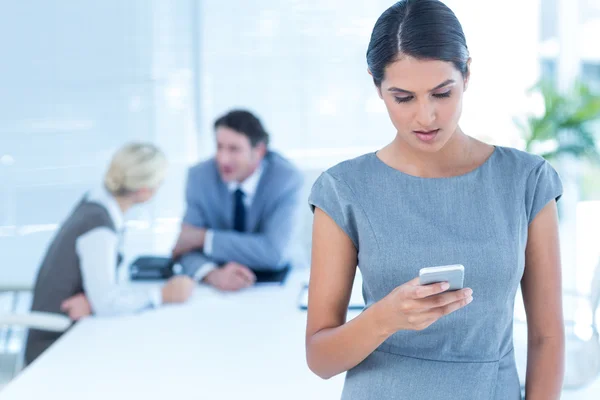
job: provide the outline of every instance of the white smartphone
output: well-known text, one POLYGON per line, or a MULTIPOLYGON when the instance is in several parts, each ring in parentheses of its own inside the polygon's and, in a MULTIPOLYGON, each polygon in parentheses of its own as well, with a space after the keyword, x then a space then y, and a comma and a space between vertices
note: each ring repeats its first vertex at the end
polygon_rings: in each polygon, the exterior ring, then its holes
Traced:
POLYGON ((464 284, 464 266, 460 264, 455 264, 453 265, 448 265, 423 268, 419 271, 419 281, 421 285, 426 285, 441 282, 447 282, 450 284, 449 291, 462 289, 464 284))

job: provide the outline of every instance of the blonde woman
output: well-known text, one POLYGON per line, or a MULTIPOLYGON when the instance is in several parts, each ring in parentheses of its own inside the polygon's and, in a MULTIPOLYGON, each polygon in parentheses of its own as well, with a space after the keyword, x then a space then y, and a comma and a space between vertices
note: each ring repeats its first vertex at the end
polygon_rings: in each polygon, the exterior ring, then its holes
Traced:
MULTIPOLYGON (((119 252, 119 243, 124 224, 124 214, 133 206, 150 200, 164 179, 167 163, 165 155, 152 144, 134 143, 122 147, 114 156, 105 177, 103 186, 86 194, 57 232, 44 258, 36 280, 32 310, 56 313, 65 312, 73 321, 90 314, 109 316, 136 312, 148 308, 157 307, 164 303, 178 303, 186 301, 190 296, 195 285, 190 278, 182 276, 173 277, 161 288, 137 291, 117 285, 116 270, 122 258, 119 252)), ((26 346, 25 363, 30 363, 58 339, 60 333, 30 330, 26 346)))

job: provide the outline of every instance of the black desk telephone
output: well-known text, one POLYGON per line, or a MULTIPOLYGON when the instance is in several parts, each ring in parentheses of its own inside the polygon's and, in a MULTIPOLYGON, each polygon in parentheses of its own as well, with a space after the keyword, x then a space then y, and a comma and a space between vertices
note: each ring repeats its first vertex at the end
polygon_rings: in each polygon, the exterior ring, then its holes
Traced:
POLYGON ((173 268, 176 261, 170 257, 148 256, 140 256, 130 266, 130 280, 159 280, 168 279, 174 275, 175 275, 173 268))

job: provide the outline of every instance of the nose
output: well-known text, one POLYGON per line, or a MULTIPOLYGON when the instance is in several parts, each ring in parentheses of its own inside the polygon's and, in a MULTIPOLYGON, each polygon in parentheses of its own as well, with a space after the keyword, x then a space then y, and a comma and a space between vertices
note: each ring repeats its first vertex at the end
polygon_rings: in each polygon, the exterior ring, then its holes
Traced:
POLYGON ((227 151, 221 149, 217 151, 217 163, 222 166, 228 165, 230 161, 230 157, 227 151))
POLYGON ((422 100, 418 105, 416 116, 416 121, 418 125, 424 129, 432 128, 434 122, 436 118, 435 114, 436 114, 434 105, 431 101, 427 100, 422 100))

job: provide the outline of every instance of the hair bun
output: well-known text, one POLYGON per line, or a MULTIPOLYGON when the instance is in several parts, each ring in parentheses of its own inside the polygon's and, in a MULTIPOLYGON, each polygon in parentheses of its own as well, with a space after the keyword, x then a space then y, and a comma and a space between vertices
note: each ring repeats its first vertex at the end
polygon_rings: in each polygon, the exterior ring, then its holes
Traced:
POLYGON ((113 163, 109 169, 105 176, 105 185, 108 190, 112 193, 119 193, 123 191, 124 187, 125 175, 123 170, 120 166, 113 163))
POLYGON ((130 143, 119 149, 115 154, 105 175, 104 182, 106 189, 114 195, 122 196, 140 189, 145 188, 156 189, 165 177, 166 169, 166 159, 163 153, 155 146, 149 143, 130 143))

